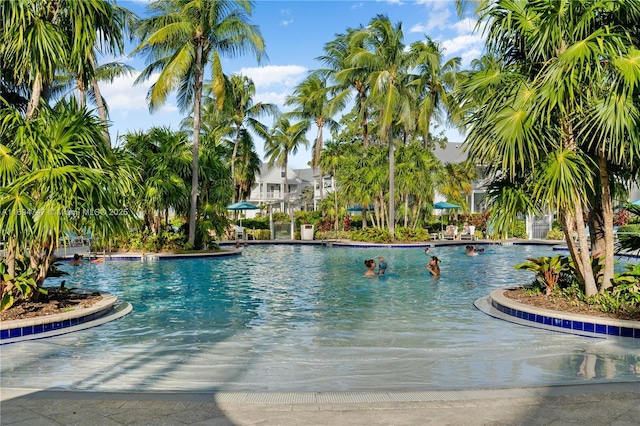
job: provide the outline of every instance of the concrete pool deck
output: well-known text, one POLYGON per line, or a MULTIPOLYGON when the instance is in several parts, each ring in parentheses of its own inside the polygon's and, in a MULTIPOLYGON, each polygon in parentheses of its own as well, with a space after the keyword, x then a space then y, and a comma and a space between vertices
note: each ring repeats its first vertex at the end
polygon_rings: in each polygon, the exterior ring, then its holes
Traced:
POLYGON ((112 393, 57 391, 29 391, 0 388, 0 422, 4 425, 270 425, 294 426, 305 425, 503 425, 636 425, 640 416, 640 382, 528 388, 463 390, 457 391, 306 393, 289 394, 273 393, 112 393))

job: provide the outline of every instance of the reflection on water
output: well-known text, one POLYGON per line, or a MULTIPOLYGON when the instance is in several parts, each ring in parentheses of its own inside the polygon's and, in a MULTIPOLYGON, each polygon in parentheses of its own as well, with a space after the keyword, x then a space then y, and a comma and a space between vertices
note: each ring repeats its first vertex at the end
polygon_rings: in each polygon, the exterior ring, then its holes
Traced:
POLYGON ((464 247, 435 248, 432 253, 442 259, 440 279, 433 280, 425 267, 428 259, 421 249, 360 249, 299 246, 249 246, 240 257, 154 262, 113 262, 69 268, 68 285, 109 291, 133 304, 135 310, 125 318, 99 327, 58 337, 2 346, 1 386, 100 390, 287 391, 395 390, 548 385, 589 381, 640 380, 640 342, 636 339, 594 339, 528 328, 492 318, 473 308, 473 301, 499 287, 531 281, 531 273, 513 270, 513 265, 528 257, 551 254, 546 248, 489 246, 479 257, 464 256, 464 247), (384 255, 389 265, 385 277, 365 278, 363 260, 384 255))

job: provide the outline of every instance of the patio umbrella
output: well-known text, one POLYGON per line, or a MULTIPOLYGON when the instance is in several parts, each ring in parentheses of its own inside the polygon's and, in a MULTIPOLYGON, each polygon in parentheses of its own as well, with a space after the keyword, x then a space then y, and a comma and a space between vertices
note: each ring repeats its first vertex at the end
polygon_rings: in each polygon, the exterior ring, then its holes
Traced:
MULTIPOLYGON (((237 202, 228 206, 227 207, 228 210, 236 211, 249 210, 254 210, 259 209, 259 207, 247 202, 237 202)), ((242 219, 240 216, 240 226, 242 226, 242 219)))
POLYGON ((440 214, 441 230, 442 232, 442 221, 441 223, 442 210, 448 209, 457 209, 461 208, 460 206, 450 203, 442 201, 443 202, 438 202, 434 204, 434 208, 437 209, 441 210, 440 214))
MULTIPOLYGON (((347 208, 347 211, 352 212, 362 212, 363 210, 363 206, 361 205, 356 205, 347 208)), ((369 205, 369 210, 373 210, 373 205, 369 205)))

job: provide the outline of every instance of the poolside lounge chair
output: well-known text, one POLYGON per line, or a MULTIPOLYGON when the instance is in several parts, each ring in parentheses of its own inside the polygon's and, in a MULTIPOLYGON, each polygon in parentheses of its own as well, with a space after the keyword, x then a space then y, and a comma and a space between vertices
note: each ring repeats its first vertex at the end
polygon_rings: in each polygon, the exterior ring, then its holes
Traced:
POLYGON ((474 235, 476 228, 475 226, 470 226, 466 224, 465 225, 463 229, 462 227, 462 231, 460 234, 460 239, 463 240, 469 240, 473 241, 475 236, 474 235))
POLYGON ((240 226, 235 226, 235 234, 236 240, 241 240, 245 239, 245 228, 240 226))
POLYGON ((442 238, 444 240, 455 240, 457 236, 457 226, 453 225, 448 225, 446 228, 445 232, 443 233, 442 238))
POLYGON ((475 240, 475 226, 471 225, 472 226, 468 226, 467 231, 463 230, 461 234, 460 235, 460 240, 471 240, 471 241, 475 240))

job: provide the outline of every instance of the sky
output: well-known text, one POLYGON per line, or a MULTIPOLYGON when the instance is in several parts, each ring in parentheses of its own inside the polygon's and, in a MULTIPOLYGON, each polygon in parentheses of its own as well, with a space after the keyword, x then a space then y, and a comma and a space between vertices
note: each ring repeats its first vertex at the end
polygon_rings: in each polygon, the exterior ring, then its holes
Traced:
MULTIPOLYGON (((323 54, 323 46, 338 34, 345 33, 347 29, 366 25, 379 14, 388 16, 393 24, 401 21, 406 45, 424 39, 426 35, 441 43, 445 50, 446 59, 458 55, 462 60, 462 67, 466 68, 474 58, 480 57, 484 46, 482 35, 474 31, 475 21, 468 18, 460 20, 455 11, 454 0, 422 0, 412 1, 390 0, 297 0, 281 1, 257 0, 250 21, 259 26, 265 40, 267 58, 258 63, 254 57, 249 55, 238 58, 223 58, 222 66, 225 74, 242 74, 252 78, 256 87, 255 102, 276 103, 284 112, 283 101, 305 77, 310 70, 321 68, 321 63, 315 59, 323 54)), ((179 110, 173 97, 169 98, 165 105, 151 114, 146 99, 147 91, 153 82, 153 78, 143 84, 133 85, 137 75, 146 66, 144 57, 113 58, 133 66, 137 71, 133 76, 116 79, 112 84, 101 83, 101 89, 110 109, 112 141, 116 141, 118 136, 133 131, 146 130, 154 126, 169 126, 176 131, 184 115, 179 110)), ((317 129, 311 129, 308 137, 310 144, 309 150, 302 149, 289 160, 293 169, 307 167, 311 157, 311 145, 317 129)), ((118 0, 117 3, 144 17, 148 0, 118 0)), ((444 131, 450 142, 461 142, 464 137, 455 130, 442 127, 436 131, 444 131)), ((256 151, 265 162, 263 140, 255 139, 256 151)), ((135 43, 127 47, 127 54, 133 50, 135 43)))

